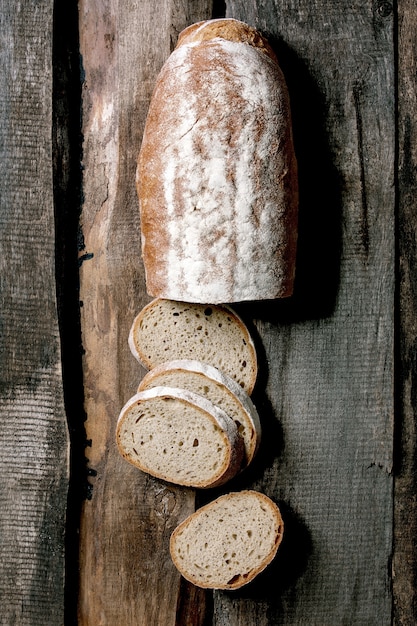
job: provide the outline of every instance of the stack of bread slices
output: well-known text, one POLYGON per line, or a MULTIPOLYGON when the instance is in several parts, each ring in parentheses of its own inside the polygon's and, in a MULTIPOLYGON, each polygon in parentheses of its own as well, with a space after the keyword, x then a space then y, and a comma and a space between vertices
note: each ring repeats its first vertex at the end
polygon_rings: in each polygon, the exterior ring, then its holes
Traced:
MULTIPOLYGON (((222 485, 249 466, 257 452, 261 436, 261 426, 258 413, 250 397, 256 381, 258 365, 254 343, 243 321, 229 306, 193 304, 156 298, 144 308, 135 319, 129 337, 131 352, 149 371, 141 381, 136 394, 126 403, 119 415, 116 433, 117 445, 122 456, 139 469, 159 479, 187 487, 208 489, 222 485)), ((257 492, 248 490, 238 493, 227 494, 200 509, 178 527, 171 537, 171 552, 174 563, 183 575, 195 584, 204 587, 234 589, 247 583, 273 559, 282 537, 283 524, 278 508, 269 498, 257 492), (243 524, 235 524, 239 516, 243 524)))
POLYGON ((255 347, 246 327, 236 313, 224 306, 190 304, 157 298, 144 308, 135 319, 130 333, 129 342, 133 354, 149 371, 140 384, 137 392, 122 409, 117 425, 117 441, 122 455, 130 462, 153 476, 181 485, 198 488, 207 488, 220 485, 234 476, 252 461, 259 446, 261 431, 259 416, 250 396, 256 380, 257 362, 255 347))

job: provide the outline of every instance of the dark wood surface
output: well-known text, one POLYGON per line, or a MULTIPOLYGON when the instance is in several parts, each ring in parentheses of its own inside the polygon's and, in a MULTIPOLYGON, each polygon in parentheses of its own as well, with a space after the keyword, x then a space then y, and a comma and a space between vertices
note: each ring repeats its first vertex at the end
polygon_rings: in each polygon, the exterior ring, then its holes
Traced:
POLYGON ((254 485, 283 504, 287 522, 287 536, 276 566, 259 586, 259 595, 249 590, 240 597, 217 593, 214 600, 217 625, 254 623, 259 624, 307 624, 314 626, 341 624, 387 625, 391 623, 390 569, 392 548, 393 438, 393 389, 395 250, 395 85, 392 11, 381 11, 374 2, 227 2, 227 15, 248 21, 271 35, 288 81, 293 109, 295 139, 300 171, 300 235, 296 291, 292 302, 262 307, 255 303, 248 312, 256 321, 268 368, 265 391, 271 430, 254 485))
POLYGON ((416 89, 417 11, 411 0, 397 2, 234 0, 224 2, 169 0, 157 3, 121 0, 79 0, 78 43, 76 2, 69 18, 53 23, 52 3, 45 1, 14 6, 6 0, 1 7, 0 137, 1 207, 0 213, 2 358, 0 420, 0 624, 55 624, 169 626, 301 626, 412 626, 417 622, 415 541, 417 518, 415 406, 416 281, 416 89), (155 77, 183 27, 214 15, 241 18, 267 34, 278 56, 289 86, 300 178, 300 215, 296 291, 287 302, 252 303, 236 307, 256 335, 262 372, 254 397, 264 426, 264 440, 253 468, 219 491, 200 493, 168 486, 138 472, 119 457, 113 436, 119 409, 134 392, 143 371, 131 355, 126 340, 134 316, 147 301, 140 252, 140 235, 135 184, 136 159, 155 77), (205 592, 183 582, 169 560, 168 538, 175 525, 196 507, 228 489, 258 488, 280 504, 285 522, 285 538, 275 561, 253 584, 235 593, 205 592), (65 420, 63 388, 72 446, 70 514, 65 518, 68 483, 69 438, 65 420), (55 288, 59 302, 64 380, 62 373, 55 288), (66 619, 64 591, 65 567, 67 571, 66 619), (64 45, 67 30, 72 57, 64 45), (52 63, 55 67, 55 92, 52 88, 52 63))
POLYGON ((68 436, 64 408, 56 296, 54 253, 55 249, 52 150, 52 21, 53 3, 48 0, 17 4, 7 1, 1 3, 0 90, 0 321, 1 334, 0 401, 0 623, 6 625, 62 624, 64 619, 64 555, 65 521, 69 471, 68 460, 68 436))
POLYGON ((417 530, 416 413, 417 407, 416 384, 417 312, 417 244, 416 237, 417 213, 416 208, 417 186, 417 131, 416 118, 417 86, 415 70, 417 62, 417 8, 414 2, 402 1, 398 7, 398 226, 397 230, 398 244, 398 332, 396 346, 397 358, 395 436, 395 497, 393 583, 395 624, 410 626, 417 621, 417 579, 416 544, 417 530))

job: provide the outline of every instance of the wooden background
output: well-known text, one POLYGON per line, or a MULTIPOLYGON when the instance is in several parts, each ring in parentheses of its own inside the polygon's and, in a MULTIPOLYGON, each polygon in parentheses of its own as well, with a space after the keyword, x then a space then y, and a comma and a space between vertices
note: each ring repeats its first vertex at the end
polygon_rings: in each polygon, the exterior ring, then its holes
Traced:
POLYGON ((0 319, 1 323, 0 446, 0 619, 1 625, 215 626, 360 626, 413 625, 417 623, 416 572, 417 491, 415 414, 417 361, 416 120, 417 9, 413 0, 321 0, 160 0, 81 0, 54 4, 52 0, 0 1, 0 319), (205 592, 183 582, 169 560, 167 545, 172 528, 198 505, 218 494, 193 492, 166 485, 136 471, 117 455, 113 433, 119 409, 134 392, 143 372, 128 350, 127 335, 134 316, 147 301, 140 255, 140 235, 134 182, 136 159, 155 78, 184 26, 209 17, 235 17, 259 28, 271 39, 289 86, 300 178, 299 252, 295 296, 286 302, 252 303, 236 307, 257 336, 262 372, 255 398, 266 434, 255 466, 224 490, 251 487, 262 491, 280 503, 287 529, 277 560, 253 584, 237 592, 205 592))

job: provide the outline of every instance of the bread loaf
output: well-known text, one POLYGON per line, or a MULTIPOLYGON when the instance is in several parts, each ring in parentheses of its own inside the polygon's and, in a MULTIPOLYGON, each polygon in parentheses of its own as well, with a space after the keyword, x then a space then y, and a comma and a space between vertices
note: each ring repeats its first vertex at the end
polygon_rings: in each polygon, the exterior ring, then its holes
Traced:
POLYGON ((261 435, 261 427, 259 417, 256 408, 247 394, 236 382, 213 366, 194 360, 174 360, 160 365, 151 370, 142 380, 139 386, 138 391, 157 386, 183 388, 203 396, 222 409, 234 420, 243 440, 245 448, 245 455, 242 469, 250 464, 259 446, 261 435))
POLYGON ((156 387, 136 394, 124 406, 119 416, 116 432, 116 440, 121 455, 128 461, 143 471, 165 481, 189 487, 206 488, 221 485, 234 476, 240 469, 243 457, 243 441, 238 432, 235 422, 221 409, 204 398, 186 390, 164 387, 156 387))
POLYGON ((283 536, 283 521, 279 510, 273 501, 263 494, 253 491, 243 491, 224 495, 198 510, 181 523, 171 535, 170 544, 171 557, 176 567, 185 578, 199 587, 219 589, 236 589, 248 583, 268 565, 275 556, 283 536))
POLYGON ((199 304, 190 304, 162 299, 156 299, 143 308, 134 321, 129 336, 129 343, 132 353, 148 370, 167 361, 177 359, 190 359, 202 361, 214 366, 236 381, 250 395, 255 385, 257 374, 257 358, 254 344, 245 325, 238 315, 227 306, 207 306, 199 304))
POLYGON ((148 114, 138 161, 137 182, 141 220, 142 248, 148 293, 155 297, 199 303, 220 303, 278 298, 291 295, 293 287, 297 231, 297 170, 292 138, 290 106, 285 81, 275 55, 266 40, 252 27, 233 19, 220 19, 194 24, 181 33, 177 47, 165 63, 157 80, 148 114))

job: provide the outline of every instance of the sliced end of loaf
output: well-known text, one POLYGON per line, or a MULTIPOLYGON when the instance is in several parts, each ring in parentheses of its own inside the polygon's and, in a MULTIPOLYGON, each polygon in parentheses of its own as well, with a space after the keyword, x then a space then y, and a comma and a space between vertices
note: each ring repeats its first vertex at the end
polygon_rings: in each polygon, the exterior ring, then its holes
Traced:
POLYGON ((170 546, 171 557, 176 567, 187 580, 200 587, 218 589, 237 589, 251 582, 274 558, 282 540, 284 525, 279 509, 273 501, 263 494, 255 491, 243 491, 225 495, 203 507, 190 516, 179 525, 171 535, 170 546))

